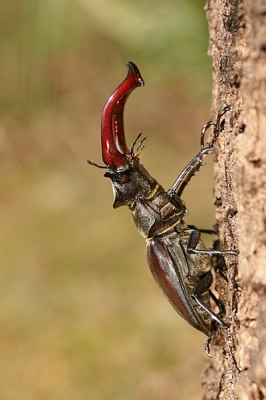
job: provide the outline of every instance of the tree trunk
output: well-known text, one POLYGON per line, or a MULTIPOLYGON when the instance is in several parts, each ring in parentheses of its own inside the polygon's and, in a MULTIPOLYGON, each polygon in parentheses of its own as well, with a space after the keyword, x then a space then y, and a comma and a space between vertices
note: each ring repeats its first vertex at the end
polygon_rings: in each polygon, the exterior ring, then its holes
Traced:
POLYGON ((266 399, 266 228, 266 40, 266 2, 262 0, 209 0, 206 5, 210 34, 210 47, 209 51, 213 61, 213 116, 227 104, 233 110, 225 115, 225 125, 220 137, 215 166, 216 179, 215 198, 221 248, 228 249, 238 248, 239 257, 226 257, 226 271, 218 272, 216 285, 220 296, 226 307, 225 321, 230 322, 237 365, 242 368, 242 372, 238 371, 229 353, 223 332, 219 329, 212 342, 211 348, 216 357, 207 365, 203 374, 203 384, 205 391, 204 399, 266 399))

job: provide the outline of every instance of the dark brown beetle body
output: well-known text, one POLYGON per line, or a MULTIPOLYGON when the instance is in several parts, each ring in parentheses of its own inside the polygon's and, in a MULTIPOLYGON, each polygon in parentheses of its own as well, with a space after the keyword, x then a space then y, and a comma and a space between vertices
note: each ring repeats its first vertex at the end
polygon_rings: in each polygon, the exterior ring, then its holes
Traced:
MULTIPOLYGON (((131 212, 137 228, 139 232, 145 239, 147 243, 146 247, 148 264, 156 281, 176 311, 195 328, 203 332, 209 337, 211 334, 211 324, 212 320, 209 314, 202 310, 191 297, 191 293, 197 285, 201 283, 202 279, 208 276, 210 285, 212 281, 210 257, 208 254, 194 255, 196 254, 186 254, 186 250, 192 233, 192 229, 188 227, 182 219, 187 213, 184 203, 177 198, 176 199, 177 206, 170 203, 168 195, 160 185, 156 184, 150 191, 146 197, 137 196, 132 204, 129 208, 131 212)), ((206 292, 200 296, 200 300, 210 308, 209 294, 206 292)), ((197 249, 205 249, 204 245, 200 239, 197 245, 197 249)))
MULTIPOLYGON (((233 355, 229 326, 217 315, 210 309, 210 297, 219 305, 219 302, 209 289, 212 283, 211 262, 210 256, 227 254, 236 255, 236 251, 207 250, 200 237, 200 230, 185 223, 182 219, 188 214, 184 203, 180 197, 187 183, 202 164, 203 156, 211 150, 220 133, 220 119, 230 107, 226 107, 218 114, 216 123, 210 122, 204 125, 201 135, 201 150, 185 168, 169 190, 165 191, 161 185, 153 178, 139 162, 140 148, 144 139, 134 151, 135 142, 130 150, 126 146, 123 121, 123 113, 126 100, 133 89, 145 84, 137 67, 131 62, 127 62, 128 75, 113 93, 103 109, 102 118, 102 148, 103 160, 107 169, 105 176, 111 179, 115 198, 113 207, 117 208, 124 205, 129 207, 139 233, 145 238, 147 245, 147 258, 150 269, 157 283, 176 311, 193 327, 211 337, 218 323, 227 333, 227 340, 231 354, 233 355), (204 136, 206 131, 210 126, 214 126, 214 134, 211 143, 204 148, 204 136)), ((209 354, 209 343, 205 351, 209 354)), ((99 166, 92 162, 88 163, 99 166)))

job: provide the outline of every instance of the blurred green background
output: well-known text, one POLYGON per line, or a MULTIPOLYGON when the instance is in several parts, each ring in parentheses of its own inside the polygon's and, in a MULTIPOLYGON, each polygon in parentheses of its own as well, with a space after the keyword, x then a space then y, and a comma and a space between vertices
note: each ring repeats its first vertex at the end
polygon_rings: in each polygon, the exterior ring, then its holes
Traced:
MULTIPOLYGON (((211 65, 207 56, 208 34, 202 0, 134 0, 2 0, 0 7, 0 96, 1 227, 0 399, 9 400, 147 400, 192 400, 201 398, 200 373, 207 360, 204 353, 205 336, 193 329, 176 314, 155 284, 146 263, 144 242, 137 232, 127 208, 112 210, 113 198, 110 182, 102 177, 104 172, 86 164, 87 157, 101 164, 100 133, 100 115, 107 98, 126 75, 125 61, 130 60, 138 64, 147 85, 132 94, 126 106, 126 126, 127 144, 131 144, 139 132, 149 137, 142 154, 142 162, 155 178, 168 189, 184 166, 199 151, 199 135, 201 127, 209 118, 211 83, 211 65)), ((206 167, 194 179, 185 192, 184 199, 190 211, 187 221, 201 227, 211 227, 214 222, 214 210, 212 206, 212 162, 209 156, 206 167)))

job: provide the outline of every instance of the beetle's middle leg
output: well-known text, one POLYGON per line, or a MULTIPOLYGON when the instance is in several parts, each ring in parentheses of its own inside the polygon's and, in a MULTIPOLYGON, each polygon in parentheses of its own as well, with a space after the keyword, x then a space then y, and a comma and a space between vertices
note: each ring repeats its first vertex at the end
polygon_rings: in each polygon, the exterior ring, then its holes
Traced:
POLYGON ((196 247, 199 241, 200 237, 200 231, 196 229, 194 230, 193 230, 190 236, 187 247, 187 252, 190 254, 207 254, 211 256, 218 255, 224 256, 225 255, 232 255, 236 256, 238 255, 238 251, 234 250, 225 250, 205 249, 196 249, 196 247))

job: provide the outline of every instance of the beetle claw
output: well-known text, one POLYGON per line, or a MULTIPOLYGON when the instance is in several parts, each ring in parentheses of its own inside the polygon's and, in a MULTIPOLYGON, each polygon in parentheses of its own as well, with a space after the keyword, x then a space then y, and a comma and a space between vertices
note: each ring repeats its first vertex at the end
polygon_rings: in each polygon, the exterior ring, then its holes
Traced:
POLYGON ((205 352, 207 356, 211 358, 215 358, 215 356, 210 353, 210 344, 212 337, 209 337, 206 342, 205 345, 205 352))

